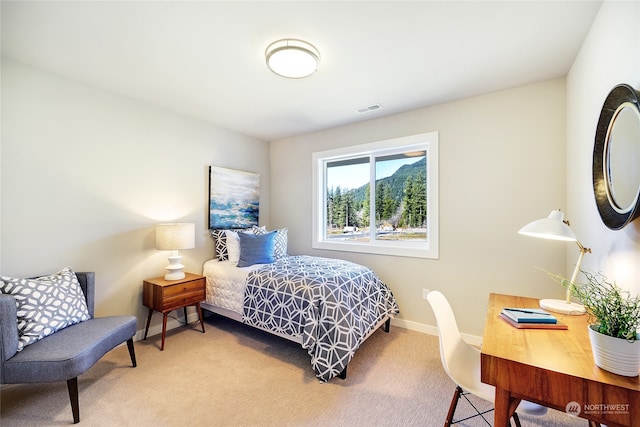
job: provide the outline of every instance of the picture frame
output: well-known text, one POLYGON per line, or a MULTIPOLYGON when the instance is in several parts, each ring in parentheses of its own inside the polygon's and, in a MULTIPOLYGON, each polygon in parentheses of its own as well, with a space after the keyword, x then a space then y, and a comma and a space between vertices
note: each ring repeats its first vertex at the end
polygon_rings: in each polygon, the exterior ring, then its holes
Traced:
POLYGON ((259 223, 259 209, 260 175, 255 173, 219 167, 209 166, 209 229, 236 229, 249 228, 259 223))

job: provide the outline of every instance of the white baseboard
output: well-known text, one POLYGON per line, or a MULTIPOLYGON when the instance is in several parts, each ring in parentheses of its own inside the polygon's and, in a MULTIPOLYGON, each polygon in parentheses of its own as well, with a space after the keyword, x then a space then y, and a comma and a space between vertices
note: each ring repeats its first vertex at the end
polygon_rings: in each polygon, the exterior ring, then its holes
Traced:
MULTIPOLYGON (((405 319, 392 319, 392 325, 402 328, 436 336, 438 335, 437 326, 428 325, 406 320, 405 319)), ((482 344, 482 337, 474 335, 462 333, 462 336, 465 341, 466 342, 471 345, 480 347, 482 344)))
MULTIPOLYGON (((427 334, 437 336, 438 334, 436 326, 428 325, 402 319, 394 318, 391 323, 394 326, 402 328, 427 334)), ((167 324, 167 331, 178 327, 184 326, 184 318, 180 316, 178 320, 170 315, 167 324)), ((468 343, 475 346, 481 346, 482 342, 482 337, 463 333, 462 335, 464 340, 468 343)), ((148 336, 149 337, 162 333, 162 324, 161 323, 150 326, 148 336)), ((188 313, 188 317, 189 325, 198 321, 197 313, 188 313)), ((144 337, 144 329, 137 330, 134 340, 142 340, 144 337)), ((161 316, 161 314, 154 312, 154 316, 161 316)))

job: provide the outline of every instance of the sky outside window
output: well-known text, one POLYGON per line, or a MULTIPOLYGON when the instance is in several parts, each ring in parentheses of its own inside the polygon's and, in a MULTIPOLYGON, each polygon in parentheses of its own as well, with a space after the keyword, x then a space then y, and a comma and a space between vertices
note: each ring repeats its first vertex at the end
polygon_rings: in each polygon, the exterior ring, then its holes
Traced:
MULTIPOLYGON (((352 164, 340 166, 332 166, 327 168, 327 188, 330 189, 340 186, 341 190, 346 190, 358 188, 369 183, 369 163, 364 163, 352 164)), ((376 179, 378 180, 393 175, 398 169, 404 165, 411 164, 419 161, 423 157, 411 157, 376 162, 376 179)))

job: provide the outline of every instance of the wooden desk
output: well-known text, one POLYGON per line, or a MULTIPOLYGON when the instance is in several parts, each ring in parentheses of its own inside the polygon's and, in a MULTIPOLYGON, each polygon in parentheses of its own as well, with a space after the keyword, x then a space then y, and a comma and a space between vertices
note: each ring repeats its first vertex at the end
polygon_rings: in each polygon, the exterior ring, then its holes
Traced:
POLYGON ((496 387, 494 426, 508 426, 510 417, 522 398, 561 411, 567 411, 567 406, 575 402, 571 409, 580 411, 579 416, 609 426, 640 426, 640 377, 629 378, 610 373, 599 368, 594 363, 587 330, 587 316, 565 316, 557 313, 558 319, 569 326, 568 330, 516 329, 498 317, 503 307, 538 307, 538 299, 495 294, 491 294, 489 299, 481 355, 481 381, 496 387))

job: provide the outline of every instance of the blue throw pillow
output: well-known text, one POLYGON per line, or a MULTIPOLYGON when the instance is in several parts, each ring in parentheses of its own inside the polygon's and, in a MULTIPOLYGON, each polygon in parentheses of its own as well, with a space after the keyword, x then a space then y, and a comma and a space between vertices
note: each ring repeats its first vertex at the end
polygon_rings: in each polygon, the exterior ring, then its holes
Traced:
POLYGON ((237 266, 240 267, 246 267, 255 264, 266 264, 275 262, 274 253, 276 232, 271 232, 261 235, 257 235, 249 233, 238 233, 240 246, 240 254, 237 266))

